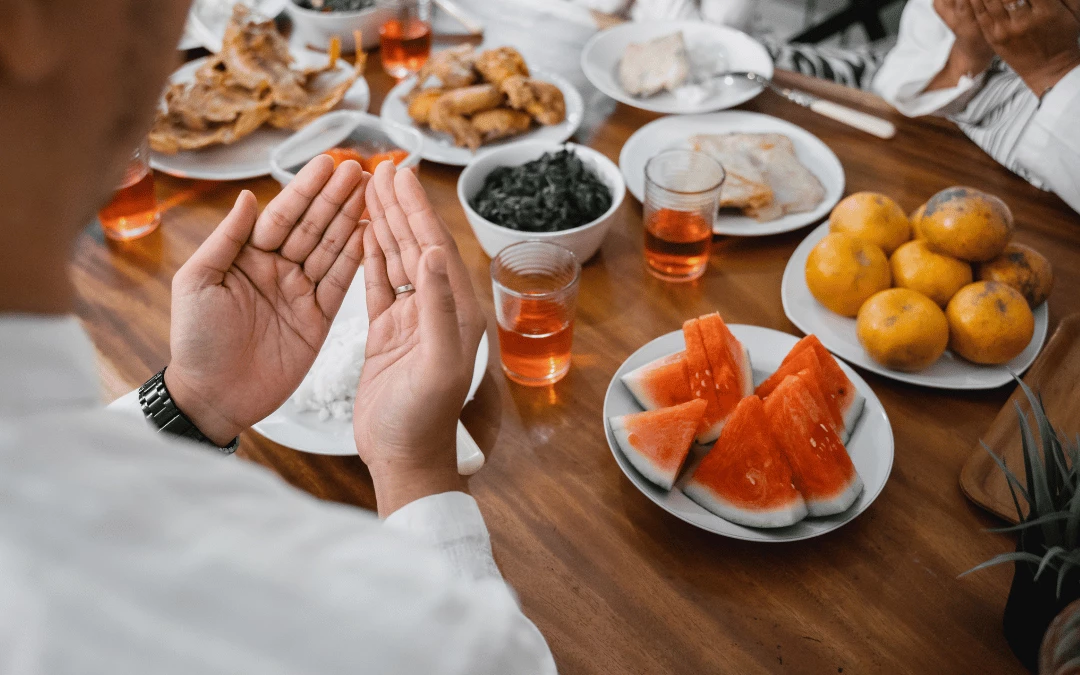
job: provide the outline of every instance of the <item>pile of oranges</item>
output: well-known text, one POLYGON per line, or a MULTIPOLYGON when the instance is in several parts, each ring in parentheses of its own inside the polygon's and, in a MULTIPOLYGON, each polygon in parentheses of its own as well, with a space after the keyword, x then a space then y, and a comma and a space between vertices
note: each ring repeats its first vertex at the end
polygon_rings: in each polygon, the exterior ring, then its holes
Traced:
POLYGON ((854 193, 837 204, 830 216, 830 232, 810 251, 805 270, 807 285, 817 301, 835 313, 856 319, 857 336, 871 358, 888 368, 905 371, 921 370, 936 362, 947 349, 977 364, 1005 364, 1024 350, 1034 333, 1033 309, 1046 300, 1054 283, 1050 261, 1028 246, 1010 242, 1016 227, 1009 207, 996 196, 968 187, 954 187, 941 191, 908 217, 897 203, 885 195, 868 192, 854 193))

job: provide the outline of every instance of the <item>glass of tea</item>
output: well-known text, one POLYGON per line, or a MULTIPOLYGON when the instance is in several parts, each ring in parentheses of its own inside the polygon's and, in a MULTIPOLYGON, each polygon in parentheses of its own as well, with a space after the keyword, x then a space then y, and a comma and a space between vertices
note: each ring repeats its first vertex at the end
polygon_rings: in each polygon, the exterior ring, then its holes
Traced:
POLYGON ((704 153, 688 150, 668 150, 648 160, 645 170, 644 227, 645 233, 644 253, 649 272, 658 278, 668 281, 690 281, 701 277, 707 268, 711 249, 713 224, 719 204, 720 192, 725 176, 724 170, 717 161, 704 153))
POLYGON ((432 42, 432 31, 430 21, 430 0, 378 0, 377 6, 388 11, 389 17, 380 28, 380 54, 384 70, 390 75, 399 79, 417 73, 426 62, 430 55, 432 42))
POLYGON ((160 223, 160 216, 154 192, 154 179, 149 163, 149 147, 145 138, 133 153, 117 191, 109 203, 97 212, 105 235, 112 239, 124 241, 136 239, 154 231, 160 223))
POLYGON ((581 267, 571 251, 552 243, 537 241, 524 241, 506 247, 493 259, 490 269, 493 287, 502 366, 509 380, 528 386, 541 386, 553 384, 563 378, 570 368, 573 325, 581 267))

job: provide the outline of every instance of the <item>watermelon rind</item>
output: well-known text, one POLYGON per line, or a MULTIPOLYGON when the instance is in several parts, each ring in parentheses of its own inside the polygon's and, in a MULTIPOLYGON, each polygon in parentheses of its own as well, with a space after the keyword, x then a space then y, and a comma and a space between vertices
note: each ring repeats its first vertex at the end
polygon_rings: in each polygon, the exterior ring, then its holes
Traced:
MULTIPOLYGON (((629 441, 629 432, 625 426, 625 416, 609 418, 611 429, 623 454, 631 464, 641 475, 654 484, 666 490, 670 490, 676 481, 681 470, 682 464, 674 471, 669 473, 662 470, 647 457, 640 453, 629 441)), ((689 445, 686 452, 689 454, 689 445)))
POLYGON ((859 393, 856 390, 849 406, 842 411, 844 426, 841 435, 841 440, 846 447, 855 431, 861 418, 865 408, 865 398, 859 393))
POLYGON ((741 369, 741 376, 744 384, 743 389, 743 397, 754 394, 754 381, 752 367, 752 363, 749 350, 744 346, 740 344, 743 354, 743 359, 735 359, 741 369))
POLYGON ((809 513, 807 504, 801 495, 797 494, 790 504, 781 508, 766 510, 753 510, 740 507, 732 503, 703 484, 691 480, 681 489, 689 498, 706 510, 721 518, 740 525, 757 528, 777 528, 790 526, 804 519, 809 513))
POLYGON ((815 517, 829 516, 844 512, 855 502, 862 492, 864 487, 861 477, 856 472, 842 491, 828 499, 815 498, 806 500, 807 509, 810 516, 815 517))

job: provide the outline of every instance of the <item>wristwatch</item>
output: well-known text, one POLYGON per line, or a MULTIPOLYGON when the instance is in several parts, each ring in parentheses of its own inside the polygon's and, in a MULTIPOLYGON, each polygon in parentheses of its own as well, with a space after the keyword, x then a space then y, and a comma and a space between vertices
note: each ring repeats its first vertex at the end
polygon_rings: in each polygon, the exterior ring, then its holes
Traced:
POLYGON ((238 448, 239 436, 226 447, 221 447, 205 436, 184 413, 177 408, 165 384, 164 377, 165 369, 162 369, 141 386, 138 393, 140 406, 147 419, 160 431, 173 435, 183 437, 214 448, 223 454, 230 455, 238 448))

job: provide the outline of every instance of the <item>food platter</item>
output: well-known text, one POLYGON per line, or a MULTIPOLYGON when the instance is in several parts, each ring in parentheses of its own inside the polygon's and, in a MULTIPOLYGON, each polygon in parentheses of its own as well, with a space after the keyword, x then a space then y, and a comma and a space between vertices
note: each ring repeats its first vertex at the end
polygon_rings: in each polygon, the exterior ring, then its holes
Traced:
POLYGON ((403 97, 414 88, 415 78, 407 78, 390 90, 383 102, 380 115, 383 119, 416 129, 425 137, 420 156, 429 161, 456 166, 465 166, 477 156, 488 150, 527 140, 560 143, 570 138, 578 129, 584 117, 584 103, 579 91, 566 79, 553 73, 534 71, 533 77, 556 85, 562 91, 566 106, 566 117, 564 121, 556 125, 538 127, 516 136, 485 144, 475 154, 468 149, 454 146, 449 136, 432 131, 428 128, 417 125, 410 117, 403 97))
POLYGON ((268 18, 274 18, 283 12, 290 0, 194 0, 189 13, 185 36, 211 52, 216 53, 221 50, 223 37, 231 15, 233 6, 238 3, 246 5, 259 14, 268 18))
MULTIPOLYGON (((263 127, 232 144, 222 145, 191 151, 182 151, 172 155, 152 151, 150 157, 151 166, 158 171, 185 178, 228 181, 246 179, 269 174, 271 170, 270 157, 274 150, 293 135, 294 131, 263 127)), ((370 91, 364 78, 357 78, 337 108, 366 112, 370 101, 370 91)), ((187 63, 172 74, 169 83, 180 83, 192 81, 196 72, 209 57, 205 57, 187 63)), ((327 58, 325 54, 303 51, 292 53, 299 67, 324 65, 327 58)), ((338 72, 343 79, 352 73, 351 65, 342 61, 338 65, 338 72)))
POLYGON ((709 93, 699 100, 683 100, 671 92, 665 91, 646 98, 631 95, 620 84, 617 73, 620 60, 627 46, 633 43, 641 43, 667 34, 681 32, 687 44, 693 77, 718 72, 755 72, 771 79, 773 72, 773 63, 765 47, 745 33, 729 27, 697 21, 660 21, 656 22, 632 22, 613 27, 596 34, 584 46, 581 57, 582 70, 591 83, 606 95, 633 107, 665 114, 695 114, 727 109, 748 101, 760 93, 761 86, 747 82, 725 85, 712 81, 709 93))
MULTIPOLYGON (((741 526, 714 515, 687 497, 680 489, 690 472, 686 471, 671 491, 663 490, 649 481, 636 470, 620 449, 607 420, 613 417, 642 410, 620 379, 623 375, 647 363, 685 349, 682 331, 674 331, 649 342, 624 361, 614 375, 606 392, 603 411, 607 442, 620 468, 627 477, 646 497, 677 518, 705 530, 737 539, 762 542, 794 541, 816 537, 836 529, 853 520, 866 510, 881 492, 890 474, 894 455, 894 440, 889 420, 880 401, 865 381, 845 363, 838 363, 865 400, 865 410, 847 446, 849 455, 864 483, 863 491, 850 508, 834 516, 809 518, 787 528, 761 529, 741 526)), ((730 331, 749 349, 756 385, 774 371, 799 339, 791 335, 763 327, 730 324, 730 331)))
MULTIPOLYGON (((253 426, 254 430, 276 443, 304 452, 315 454, 345 456, 353 456, 357 453, 350 421, 332 420, 320 421, 315 413, 300 411, 291 399, 267 417, 253 426)), ((367 317, 366 294, 362 268, 359 269, 333 324, 338 325, 357 317, 367 317)), ((473 398, 485 374, 489 356, 489 343, 486 333, 479 344, 467 401, 473 398)), ((309 372, 305 380, 312 376, 309 372)))
POLYGON ((975 390, 996 388, 1012 382, 1011 371, 1021 375, 1032 364, 1044 344, 1048 330, 1048 310, 1045 302, 1034 310, 1035 326, 1033 338, 1023 352, 1006 364, 994 366, 980 365, 969 362, 947 351, 937 362, 923 371, 910 373, 888 369, 874 361, 864 350, 856 337, 856 323, 854 319, 835 314, 816 301, 805 282, 805 267, 810 251, 829 231, 828 223, 824 223, 809 234, 797 248, 787 263, 782 280, 781 293, 785 314, 800 330, 817 335, 825 347, 848 362, 888 378, 912 384, 949 390, 975 390))
POLYGON ((798 159, 820 182, 824 190, 824 199, 811 211, 788 214, 774 220, 763 222, 736 213, 720 212, 714 222, 713 231, 717 234, 736 236, 764 236, 791 231, 811 224, 826 216, 843 195, 845 180, 844 169, 834 152, 820 139, 798 126, 768 115, 742 111, 724 111, 709 114, 660 118, 638 129, 625 143, 620 154, 619 163, 629 191, 641 202, 644 196, 644 169, 649 159, 664 150, 690 147, 687 139, 696 134, 752 133, 777 133, 786 135, 792 142, 798 159))

